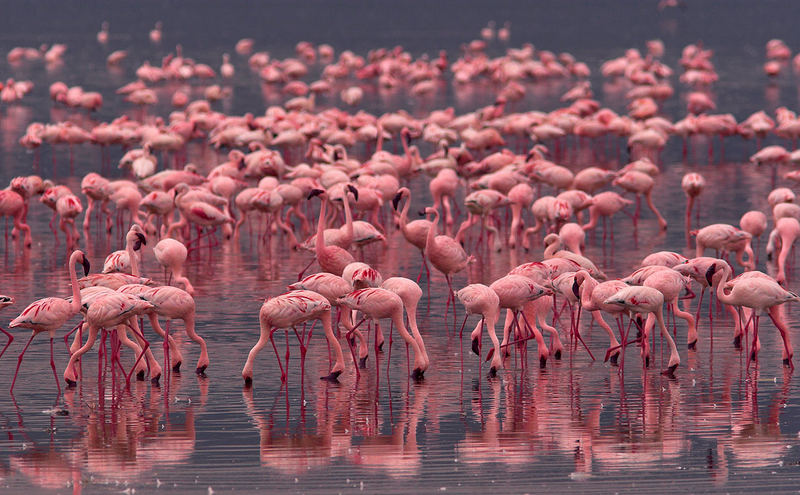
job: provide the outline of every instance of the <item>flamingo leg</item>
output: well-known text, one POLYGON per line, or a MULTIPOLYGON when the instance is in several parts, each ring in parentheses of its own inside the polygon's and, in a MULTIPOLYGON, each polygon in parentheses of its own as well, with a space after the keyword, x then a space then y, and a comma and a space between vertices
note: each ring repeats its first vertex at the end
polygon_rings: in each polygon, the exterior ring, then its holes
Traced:
POLYGON ((14 377, 11 384, 10 393, 14 394, 13 393, 13 388, 14 388, 18 373, 23 357, 36 333, 32 332, 31 336, 26 345, 23 349, 18 358, 18 363, 16 368, 14 377))

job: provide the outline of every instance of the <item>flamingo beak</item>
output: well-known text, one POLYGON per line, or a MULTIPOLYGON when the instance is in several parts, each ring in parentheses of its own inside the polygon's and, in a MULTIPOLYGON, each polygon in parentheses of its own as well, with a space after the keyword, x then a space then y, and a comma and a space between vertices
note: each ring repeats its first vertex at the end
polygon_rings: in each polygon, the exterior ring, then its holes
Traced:
POLYGON ((307 198, 309 200, 314 197, 324 193, 325 192, 321 189, 312 189, 307 198))
POLYGON ((84 255, 82 263, 84 270, 84 274, 88 276, 90 271, 90 262, 84 255))
POLYGON ((708 282, 709 286, 713 286, 713 275, 715 274, 716 268, 716 263, 713 263, 708 269, 705 274, 706 281, 708 282))
POLYGON ((146 239, 145 235, 140 233, 136 233, 137 238, 138 240, 142 245, 146 245, 146 239))
POLYGON ((353 195, 356 201, 358 201, 358 191, 353 185, 349 184, 348 183, 347 188, 353 195))
POLYGON ((577 299, 580 299, 579 289, 579 285, 577 282, 577 280, 573 280, 572 289, 573 294, 574 294, 577 299))
POLYGON ((392 200, 393 209, 397 211, 399 203, 401 201, 402 197, 402 193, 398 192, 394 197, 392 200))
POLYGON ((419 211, 419 215, 422 217, 424 217, 426 214, 427 213, 425 209, 419 211))

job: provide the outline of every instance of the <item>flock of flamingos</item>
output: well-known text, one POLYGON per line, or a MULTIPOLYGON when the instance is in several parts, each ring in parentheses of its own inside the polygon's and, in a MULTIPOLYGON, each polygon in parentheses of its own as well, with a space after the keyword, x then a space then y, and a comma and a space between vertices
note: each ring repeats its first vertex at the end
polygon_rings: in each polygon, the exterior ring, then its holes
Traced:
MULTIPOLYGON (((697 324, 706 290, 710 317, 715 298, 733 317, 732 345, 747 352, 747 366, 758 360, 760 315, 767 314, 782 338, 784 366, 792 367, 793 350, 781 306, 800 297, 786 289, 788 255, 800 231, 800 208, 791 189, 778 186, 767 197, 772 210, 746 212, 738 226, 725 224, 692 225, 693 204, 706 187, 701 173, 687 173, 680 182, 688 200, 684 222, 668 224, 652 199, 653 189, 677 187, 660 179, 660 153, 670 140, 682 139, 685 152, 696 136, 704 136, 711 158, 714 139, 756 139, 758 150, 750 159, 775 186, 777 166, 800 162, 800 154, 777 145, 761 147, 762 139, 778 137, 793 146, 800 134, 800 119, 790 109, 780 108, 773 117, 760 110, 742 121, 717 111, 709 90, 717 80, 712 51, 699 44, 682 48, 679 82, 688 88, 686 117, 672 121, 661 113, 662 102, 673 97, 674 69, 663 63, 664 44, 656 40, 601 64, 602 77, 627 84, 628 113, 620 114, 593 100, 589 66, 567 53, 556 54, 527 44, 490 58, 488 49, 509 40, 509 26, 488 26, 459 52, 416 57, 401 49, 375 49, 364 55, 298 42, 295 57, 276 59, 246 38, 235 44, 235 58, 225 55, 218 70, 185 56, 179 48, 156 65, 146 62, 136 70, 136 79, 109 96, 54 81, 48 90, 53 104, 91 113, 101 107, 105 98, 124 98, 139 109, 90 128, 72 122, 31 123, 18 143, 38 154, 38 147, 92 145, 102 148, 102 167, 82 177, 79 192, 37 175, 15 177, 0 194, 0 213, 12 219, 16 249, 30 249, 33 236, 25 218, 36 199, 52 211, 51 230, 63 232, 70 253, 66 267, 72 293, 70 298, 50 297, 31 302, 0 295, 0 307, 28 304, 7 326, 33 331, 18 357, 12 391, 25 353, 37 333, 50 336, 51 365, 59 392, 61 379, 73 387, 81 378, 79 362, 102 335, 102 362, 130 378, 160 380, 163 369, 145 336, 143 317, 164 341, 164 366, 178 371, 185 357, 169 332, 169 320, 182 320, 187 336, 199 345, 198 375, 211 366, 205 341, 196 331, 194 289, 182 268, 191 252, 249 236, 308 252, 311 262, 284 294, 269 294, 259 312, 260 336, 245 360, 241 378, 250 385, 258 352, 271 344, 283 381, 289 374, 288 350, 284 362, 272 337, 277 330, 295 331, 303 360, 316 322, 320 322, 329 347, 330 369, 324 379, 334 381, 351 366, 355 374, 368 372, 370 352, 383 352, 387 319, 410 349, 408 371, 415 380, 434 370, 416 319, 423 275, 431 286, 430 266, 447 281, 445 318, 456 317, 458 299, 467 314, 479 317, 470 335, 473 349, 492 374, 527 361, 528 341, 535 340, 539 366, 583 348, 595 359, 581 335, 580 318, 590 318, 609 336, 604 358, 623 370, 627 347, 638 349, 643 367, 655 366, 653 333, 656 328, 670 347, 662 373, 674 377, 682 360, 674 336, 665 323, 665 309, 686 322, 688 349, 698 346, 697 324), (661 229, 685 229, 687 247, 697 246, 694 259, 670 250, 643 254, 639 270, 609 276, 583 253, 586 232, 603 227, 603 240, 612 215, 625 212, 637 226, 643 199, 661 229), (366 85, 407 90, 408 99, 426 101, 448 84, 457 87, 484 80, 497 90, 493 104, 459 115, 450 107, 415 116, 403 111, 373 115, 359 108, 366 85), (257 73, 263 85, 285 94, 283 104, 268 107, 263 114, 227 115, 214 109, 216 101, 230 97, 226 84, 247 69, 257 73), (390 235, 403 235, 411 255, 423 257, 420 274, 382 274, 359 259, 366 245, 385 244, 390 235), (489 284, 453 282, 469 264, 506 250, 524 250, 529 260, 489 284), (628 163, 618 170, 558 164, 571 145, 605 153, 608 140, 628 150, 628 163), (79 244, 94 229, 121 232, 129 225, 123 249, 109 254, 101 270, 93 273, 79 244), (569 81, 562 107, 549 112, 514 107, 532 82, 569 81), (164 81, 182 81, 204 86, 204 98, 194 100, 181 88, 168 95, 174 110, 166 117, 149 115, 147 108, 164 98, 164 81), (155 258, 170 272, 170 285, 160 285, 140 274, 140 247, 153 244, 155 258), (230 150, 223 164, 185 163, 187 142, 230 150), (63 340, 72 336, 69 361, 59 379, 52 342, 80 312, 82 320, 63 340), (766 235, 775 277, 756 270, 752 239, 766 235), (107 148, 120 146, 126 151, 119 163, 127 178, 108 178, 107 148), (433 205, 418 200, 428 186, 433 205), (123 365, 121 346, 131 349, 131 358, 123 365), (487 333, 492 346, 484 353, 483 334, 487 333)), ((38 63, 59 64, 68 47, 16 47, 6 55, 11 67, 38 63)), ((800 61, 782 41, 773 39, 766 46, 765 74, 772 77, 800 61)), ((2 105, 23 104, 33 84, 9 79, 0 88, 2 105)), ((116 50, 107 57, 109 66, 124 64, 128 53, 116 50)), ((153 43, 161 43, 160 24, 148 34, 153 43)), ((108 44, 108 27, 105 23, 96 40, 108 44)), ((800 181, 800 173, 790 171, 781 180, 800 181)), ((2 328, 8 339, 0 358, 15 338, 2 328)))

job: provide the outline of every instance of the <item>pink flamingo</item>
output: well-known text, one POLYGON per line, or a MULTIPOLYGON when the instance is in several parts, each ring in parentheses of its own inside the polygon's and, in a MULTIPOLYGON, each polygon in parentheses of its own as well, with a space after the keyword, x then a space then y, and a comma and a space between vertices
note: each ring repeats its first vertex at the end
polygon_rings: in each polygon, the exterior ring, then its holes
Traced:
MULTIPOLYGON (((63 374, 63 378, 69 387, 76 386, 77 378, 74 368, 74 364, 80 357, 91 349, 95 342, 100 329, 113 327, 124 323, 133 317, 153 310, 153 305, 140 298, 118 292, 114 292, 99 297, 93 301, 86 313, 85 321, 88 329, 88 338, 86 343, 72 354, 63 374)), ((137 364, 149 346, 145 343, 145 347, 137 358, 137 364)))
POLYGON ((146 245, 146 238, 142 229, 138 225, 133 224, 126 235, 126 246, 125 250, 116 251, 108 255, 104 262, 102 273, 120 272, 129 273, 133 275, 139 275, 137 269, 135 274, 132 268, 138 264, 134 258, 136 257, 135 251, 139 251, 142 245, 146 245))
POLYGON ((622 333, 622 322, 619 318, 621 313, 618 307, 605 304, 606 299, 628 285, 618 279, 599 283, 585 269, 575 272, 572 292, 580 302, 578 317, 576 319, 575 327, 577 332, 579 323, 580 311, 584 309, 590 312, 593 318, 607 334, 610 341, 605 360, 610 360, 612 364, 616 364, 620 355, 620 344, 617 340, 611 328, 602 316, 602 312, 606 312, 617 318, 618 327, 621 339, 626 337, 622 333))
POLYGON ((430 275, 424 252, 428 234, 432 224, 428 219, 421 219, 408 222, 408 212, 411 202, 410 191, 406 186, 399 189, 393 200, 393 206, 396 211, 400 201, 405 197, 407 199, 400 214, 399 221, 401 231, 405 239, 419 250, 423 261, 417 280, 418 282, 422 274, 422 269, 424 269, 429 279, 430 275))
POLYGON ((770 234, 769 239, 769 244, 767 250, 769 260, 771 259, 776 246, 778 250, 777 263, 778 272, 775 278, 779 284, 785 285, 786 281, 786 261, 795 241, 800 235, 800 223, 796 218, 790 217, 785 217, 777 220, 775 227, 770 234))
MULTIPOLYGON (((688 326, 687 339, 687 347, 690 349, 695 349, 697 344, 698 337, 695 319, 691 313, 681 310, 678 305, 678 299, 682 291, 687 288, 691 280, 668 267, 658 267, 659 269, 650 274, 644 281, 642 285, 646 287, 651 287, 660 291, 664 297, 664 299, 676 316, 685 320, 688 326)), ((646 326, 647 330, 651 329, 652 322, 649 317, 646 326)))
POLYGON ((747 270, 751 270, 755 268, 754 256, 750 243, 752 236, 748 233, 733 226, 728 224, 713 224, 689 233, 696 236, 696 257, 702 257, 705 250, 710 247, 719 251, 722 256, 731 251, 736 252, 737 258, 737 262, 747 270), (748 255, 747 261, 744 260, 744 254, 748 255))
MULTIPOLYGON (((273 333, 277 330, 282 328, 286 329, 311 320, 319 319, 322 323, 327 340, 334 351, 335 362, 332 366, 330 373, 321 379, 332 381, 336 381, 345 368, 342 350, 340 345, 333 332, 331 318, 331 305, 323 295, 307 290, 297 290, 266 299, 262 306, 259 314, 260 328, 260 338, 250 351, 242 372, 242 376, 246 386, 252 385, 254 361, 257 355, 268 342, 272 343, 277 358, 278 354, 273 339, 273 333)), ((288 369, 284 370, 279 357, 278 362, 281 372, 281 383, 286 381, 288 369)), ((304 363, 305 344, 301 348, 301 359, 304 363)))
POLYGON ((191 295, 194 293, 194 288, 188 279, 183 274, 183 267, 187 257, 188 253, 186 246, 178 240, 166 238, 158 242, 152 250, 157 260, 165 269, 170 271, 170 277, 167 282, 168 286, 173 279, 176 283, 184 285, 184 290, 191 295))
POLYGON ((537 342, 540 367, 545 367, 550 353, 541 334, 535 326, 531 325, 528 321, 524 310, 527 302, 533 301, 551 292, 528 277, 520 275, 511 274, 503 277, 492 283, 490 287, 497 295, 499 299, 499 307, 507 310, 503 340, 500 348, 504 348, 514 343, 509 341, 512 330, 516 329, 515 333, 522 341, 527 340, 531 334, 537 342), (525 332, 522 331, 518 320, 521 311, 525 325, 525 332))
POLYGON ((87 196, 88 202, 87 208, 85 212, 83 227, 84 232, 88 233, 90 229, 92 214, 95 208, 95 203, 100 202, 100 215, 105 217, 105 227, 108 232, 111 232, 112 223, 108 206, 109 199, 112 192, 109 185, 109 181, 96 173, 92 172, 84 176, 81 182, 81 192, 87 196))
MULTIPOLYGON (((767 217, 763 212, 756 210, 752 210, 745 213, 741 218, 739 223, 741 230, 749 233, 757 242, 755 251, 756 255, 755 263, 758 264, 758 255, 760 244, 760 237, 766 230, 768 223, 767 217)), ((791 204, 794 207, 800 209, 800 206, 791 204)), ((790 205, 790 203, 781 203, 783 204, 790 205)))
POLYGON ((391 291, 397 294, 402 300, 405 308, 409 329, 419 348, 425 367, 429 366, 430 362, 421 333, 418 328, 416 314, 418 304, 422 295, 422 291, 417 283, 405 277, 391 277, 383 281, 380 287, 391 291))
MULTIPOLYGON (((602 217, 610 217, 625 208, 625 206, 632 204, 633 201, 622 197, 618 193, 611 191, 606 191, 597 194, 593 197, 594 201, 592 205, 589 209, 590 215, 589 221, 581 227, 585 230, 589 230, 595 228, 601 216, 602 217)), ((606 235, 605 224, 605 218, 604 219, 604 240, 606 235)), ((612 240, 613 238, 613 228, 612 230, 612 240)))
POLYGON ((649 208, 656 216, 661 230, 665 230, 668 224, 655 206, 652 199, 652 192, 655 182, 651 176, 645 173, 634 170, 631 170, 614 180, 613 184, 637 195, 637 208, 634 217, 634 225, 638 219, 639 211, 639 195, 643 195, 649 208))
POLYGON ((56 331, 68 320, 80 311, 81 303, 81 298, 75 270, 75 263, 82 263, 85 273, 89 273, 90 265, 88 260, 82 251, 76 250, 70 255, 67 267, 72 289, 72 301, 70 302, 62 298, 50 297, 37 300, 26 307, 19 316, 10 322, 9 328, 21 327, 32 329, 32 334, 19 356, 14 378, 11 385, 12 392, 24 354, 34 337, 39 333, 46 331, 50 334, 50 340, 51 356, 50 363, 60 395, 61 390, 56 373, 53 352, 53 341, 56 331))
MULTIPOLYGON (((614 295, 605 300, 604 303, 623 307, 631 313, 654 314, 662 335, 667 341, 670 348, 670 354, 668 366, 662 373, 667 376, 673 377, 676 369, 680 363, 680 358, 676 345, 664 323, 663 314, 664 295, 658 290, 652 287, 635 286, 622 289, 614 295)), ((642 350, 643 354, 650 348, 647 342, 647 333, 643 332, 642 350)))
MULTIPOLYGON (((15 303, 15 301, 13 297, 2 295, 0 295, 0 309, 4 308, 15 303)), ((1 327, 0 326, 0 331, 7 336, 8 342, 0 353, 0 359, 9 346, 10 346, 14 339, 13 335, 1 327)))
POLYGON ((203 375, 209 364, 207 348, 205 340, 195 332, 195 301, 189 293, 176 287, 167 286, 155 287, 149 287, 139 284, 120 286, 119 292, 137 296, 153 305, 153 310, 146 313, 155 332, 165 340, 164 347, 167 356, 171 348, 178 353, 171 364, 173 371, 179 371, 182 360, 181 355, 168 333, 163 330, 158 321, 158 316, 166 317, 167 321, 167 331, 171 319, 179 319, 184 322, 185 330, 188 337, 199 344, 201 351, 195 370, 196 374, 203 375))
POLYGON ((706 273, 706 278, 710 285, 717 284, 717 296, 721 302, 733 306, 750 307, 753 311, 750 317, 754 324, 754 331, 751 355, 748 356, 748 361, 757 359, 758 341, 758 333, 760 313, 766 312, 779 331, 784 344, 783 359, 783 364, 792 368, 793 351, 787 326, 779 311, 779 306, 788 301, 800 301, 797 294, 787 291, 776 282, 768 277, 750 277, 745 280, 731 281, 731 270, 727 264, 718 261, 710 266, 706 273))
POLYGON ((470 314, 481 314, 481 320, 471 334, 473 352, 479 356, 479 365, 482 358, 481 348, 482 332, 484 325, 488 328, 489 336, 493 345, 493 354, 490 372, 493 376, 502 367, 503 361, 500 346, 495 327, 499 319, 500 305, 499 298, 496 292, 489 287, 482 284, 471 284, 457 291, 456 296, 465 307, 466 313, 464 323, 470 314))
MULTIPOLYGON (((344 268, 355 260, 350 253, 338 246, 326 246, 325 242, 324 229, 327 199, 327 193, 319 189, 313 189, 309 195, 308 200, 315 196, 319 196, 321 200, 321 206, 319 214, 315 244, 315 252, 316 258, 322 270, 337 275, 341 276, 344 268)), ((297 279, 301 278, 304 270, 297 279)))
POLYGON ((31 231, 25 220, 25 203, 23 197, 10 189, 0 190, 0 216, 9 216, 13 218, 14 226, 12 230, 12 237, 16 238, 17 232, 22 231, 24 236, 23 241, 25 247, 31 247, 32 243, 31 231))
POLYGON ((448 285, 448 307, 451 300, 455 303, 452 286, 452 275, 461 271, 466 268, 467 264, 474 260, 474 257, 468 256, 461 245, 453 238, 446 235, 437 235, 437 228, 439 220, 439 212, 434 208, 429 207, 425 209, 424 214, 433 214, 433 220, 426 239, 425 254, 427 258, 434 267, 444 275, 448 285))
POLYGON ((687 242, 687 248, 690 247, 690 239, 689 232, 691 229, 691 214, 695 200, 702 192, 706 183, 702 175, 698 173, 686 173, 682 179, 681 184, 687 198, 687 203, 685 219, 686 238, 687 242))
POLYGON ((379 326, 379 319, 390 318, 392 322, 408 345, 410 345, 414 353, 414 366, 411 375, 414 379, 421 379, 428 366, 426 356, 415 339, 408 331, 403 320, 403 312, 404 306, 403 299, 393 291, 381 288, 366 288, 357 290, 341 298, 339 302, 353 310, 360 311, 379 326))

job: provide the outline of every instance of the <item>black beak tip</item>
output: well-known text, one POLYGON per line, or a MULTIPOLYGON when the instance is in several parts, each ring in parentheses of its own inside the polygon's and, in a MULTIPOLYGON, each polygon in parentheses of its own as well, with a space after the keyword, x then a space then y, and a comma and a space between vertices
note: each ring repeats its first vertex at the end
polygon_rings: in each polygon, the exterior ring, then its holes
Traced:
POLYGON ((138 240, 142 245, 146 245, 146 238, 144 234, 139 233, 135 234, 137 235, 138 240))
POLYGON ((348 184, 347 186, 348 190, 352 193, 356 201, 358 201, 358 190, 352 185, 348 184))
POLYGON ((84 257, 82 264, 84 269, 84 273, 88 276, 90 272, 90 263, 88 259, 84 257))
POLYGON ((420 210, 419 213, 420 216, 423 217, 426 215, 426 210, 422 209, 424 210, 420 210))
POLYGON ((323 193, 324 191, 320 189, 312 189, 309 194, 307 198, 309 200, 314 197, 319 195, 323 193))
POLYGON ((577 299, 580 299, 579 288, 579 286, 576 280, 574 280, 572 286, 572 291, 573 293, 577 299))

